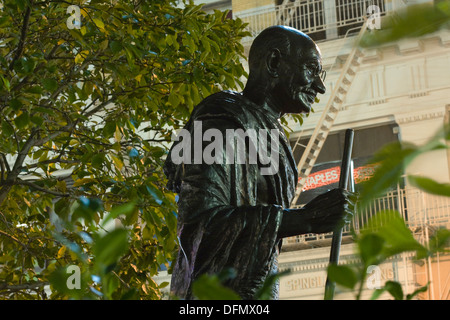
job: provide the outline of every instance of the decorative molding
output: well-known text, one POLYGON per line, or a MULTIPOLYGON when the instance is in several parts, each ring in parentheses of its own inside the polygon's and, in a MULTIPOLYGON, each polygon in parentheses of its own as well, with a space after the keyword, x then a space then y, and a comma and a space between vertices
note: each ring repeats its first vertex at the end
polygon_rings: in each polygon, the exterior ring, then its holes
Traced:
MULTIPOLYGON (((284 263, 279 263, 278 268, 280 272, 282 271, 289 270, 292 272, 303 272, 322 271, 327 269, 329 264, 329 257, 327 257, 293 261, 284 263)), ((356 254, 349 253, 351 254, 342 254, 340 258, 340 265, 353 265, 361 262, 359 258, 356 254)))
POLYGON ((225 6, 229 6, 231 10, 232 2, 231 0, 221 0, 219 1, 212 2, 208 3, 205 3, 202 8, 202 10, 211 10, 215 9, 219 7, 225 6))
POLYGON ((386 103, 386 99, 384 98, 378 98, 380 99, 375 99, 368 102, 369 106, 370 106, 386 103))
POLYGON ((413 92, 409 94, 409 98, 414 98, 421 97, 425 96, 429 94, 429 91, 428 90, 425 90, 421 91, 413 92))
POLYGON ((405 55, 403 54, 422 52, 424 49, 424 45, 422 40, 413 40, 407 39, 409 40, 404 40, 397 43, 400 54, 405 55))
MULTIPOLYGON (((424 64, 415 63, 410 65, 410 78, 411 88, 414 93, 421 93, 426 91, 428 86, 427 87, 427 82, 428 78, 427 71, 424 64)), ((412 97, 411 94, 410 97, 412 97)))
POLYGON ((450 46, 450 32, 441 31, 441 33, 439 35, 442 45, 446 47, 450 46))
POLYGON ((369 105, 384 103, 386 102, 385 98, 386 94, 385 85, 385 70, 374 70, 369 76, 370 86, 371 92, 370 90, 371 98, 369 102, 369 105))
POLYGON ((444 118, 446 112, 442 111, 434 111, 436 112, 431 112, 418 114, 403 116, 396 116, 396 122, 399 124, 403 124, 420 121, 433 119, 440 118, 444 118))
POLYGON ((382 60, 383 56, 382 51, 379 49, 364 49, 363 51, 362 62, 365 63, 372 63, 376 61, 382 60))

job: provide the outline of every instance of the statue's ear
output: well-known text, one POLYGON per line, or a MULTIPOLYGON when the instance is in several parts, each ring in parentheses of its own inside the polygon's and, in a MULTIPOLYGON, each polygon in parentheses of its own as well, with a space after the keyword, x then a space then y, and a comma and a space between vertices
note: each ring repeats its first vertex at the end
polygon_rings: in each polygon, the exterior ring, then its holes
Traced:
POLYGON ((281 61, 281 53, 279 49, 275 48, 268 53, 266 61, 267 70, 272 77, 278 77, 279 75, 279 68, 281 61))

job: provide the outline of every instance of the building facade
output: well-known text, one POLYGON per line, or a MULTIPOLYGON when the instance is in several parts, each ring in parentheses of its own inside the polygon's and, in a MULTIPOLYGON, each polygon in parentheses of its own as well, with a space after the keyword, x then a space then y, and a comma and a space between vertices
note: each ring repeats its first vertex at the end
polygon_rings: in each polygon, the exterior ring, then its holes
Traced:
MULTIPOLYGON (((450 118, 450 72, 450 31, 446 29, 418 38, 412 38, 370 49, 359 49, 354 46, 355 39, 359 36, 362 28, 381 29, 380 18, 412 4, 432 2, 428 1, 377 0, 373 1, 355 0, 231 0, 227 1, 202 1, 205 10, 230 10, 230 16, 239 18, 248 23, 247 29, 253 35, 242 40, 247 54, 254 37, 265 28, 272 25, 286 25, 299 29, 312 37, 320 48, 323 58, 323 67, 327 74, 325 82, 327 91, 313 107, 315 112, 304 118, 303 125, 290 120, 289 126, 292 130, 289 136, 301 176, 299 182, 299 193, 292 206, 300 206, 319 193, 337 186, 337 180, 345 129, 352 128, 355 132, 353 152, 353 173, 356 183, 369 177, 374 168, 367 165, 367 160, 386 143, 400 140, 423 146, 450 118), (323 142, 319 145, 312 141, 321 137, 323 142), (371 20, 372 25, 364 24, 365 19, 371 20)), ((279 271, 290 270, 289 274, 280 279, 280 299, 323 299, 332 234, 312 234, 285 239, 279 259, 279 271)), ((438 228, 450 228, 450 198, 433 196, 414 188, 405 179, 376 202, 358 220, 356 232, 374 212, 386 209, 398 210, 417 239, 425 244, 438 228)), ((411 292, 430 282, 430 289, 416 298, 421 299, 450 299, 450 254, 444 254, 418 261, 410 254, 405 253, 391 258, 372 272, 383 282, 389 280, 400 281, 406 294, 411 292)), ((421 156, 405 168, 405 174, 423 175, 442 183, 450 183, 450 155, 447 150, 438 150, 421 156)), ((348 227, 344 232, 340 264, 358 263, 348 227)), ((353 299, 356 294, 337 289, 335 299, 353 299)), ((374 288, 367 283, 361 296, 364 300, 372 295, 374 288)), ((392 298, 386 294, 380 298, 392 298)))

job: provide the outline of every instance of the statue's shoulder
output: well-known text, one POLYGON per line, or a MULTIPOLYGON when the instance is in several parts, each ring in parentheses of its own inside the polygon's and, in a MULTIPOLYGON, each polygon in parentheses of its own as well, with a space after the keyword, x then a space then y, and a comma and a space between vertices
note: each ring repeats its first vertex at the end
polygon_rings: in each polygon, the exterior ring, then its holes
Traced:
POLYGON ((248 111, 249 103, 248 99, 244 97, 241 93, 236 92, 227 90, 212 94, 206 98, 198 105, 193 110, 191 118, 195 118, 197 120, 207 117, 221 117, 225 115, 228 117, 239 117, 237 118, 245 117, 245 115, 248 111))

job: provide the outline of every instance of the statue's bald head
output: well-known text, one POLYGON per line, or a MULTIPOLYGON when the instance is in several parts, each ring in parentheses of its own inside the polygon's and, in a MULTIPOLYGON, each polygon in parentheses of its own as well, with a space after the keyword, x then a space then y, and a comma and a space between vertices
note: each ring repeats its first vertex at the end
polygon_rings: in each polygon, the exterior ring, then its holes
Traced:
POLYGON ((316 44, 309 36, 298 30, 285 26, 273 26, 262 31, 254 40, 249 53, 249 78, 243 92, 245 96, 258 105, 266 104, 281 114, 288 113, 308 113, 318 93, 323 94, 326 89, 321 77, 322 71, 322 59, 320 51, 316 44))
POLYGON ((314 48, 319 50, 314 41, 306 34, 296 29, 286 26, 272 26, 262 31, 254 40, 250 49, 248 61, 249 65, 250 73, 258 73, 265 62, 268 54, 275 49, 279 51, 282 55, 289 57, 292 56, 299 58, 306 49, 314 48))

